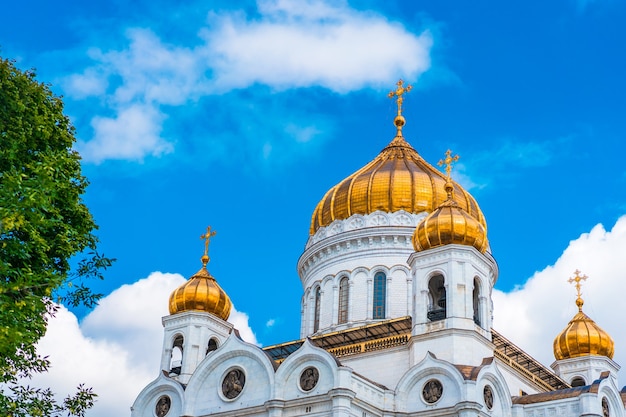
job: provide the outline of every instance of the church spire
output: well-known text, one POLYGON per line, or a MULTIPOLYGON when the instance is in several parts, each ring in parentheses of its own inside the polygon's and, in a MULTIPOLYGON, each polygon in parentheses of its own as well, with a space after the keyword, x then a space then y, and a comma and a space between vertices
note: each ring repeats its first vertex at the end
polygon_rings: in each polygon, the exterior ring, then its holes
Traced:
POLYGON ((579 310, 579 312, 582 312, 582 307, 584 303, 583 299, 581 297, 581 281, 585 281, 588 277, 587 276, 583 274, 581 277, 580 273, 582 273, 577 269, 574 273, 574 277, 569 278, 568 281, 570 283, 576 283, 575 286, 577 293, 576 305, 578 306, 579 310))

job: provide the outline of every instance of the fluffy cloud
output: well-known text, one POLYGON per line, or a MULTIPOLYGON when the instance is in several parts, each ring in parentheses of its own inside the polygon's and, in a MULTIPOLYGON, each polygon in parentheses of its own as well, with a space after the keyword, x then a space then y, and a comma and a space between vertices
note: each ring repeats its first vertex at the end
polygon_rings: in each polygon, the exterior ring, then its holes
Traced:
MULTIPOLYGON (((495 290, 493 294, 494 308, 494 328, 546 365, 551 364, 554 360, 552 343, 556 335, 563 329, 578 310, 575 304, 576 294, 575 290, 567 281, 577 269, 589 277, 584 283, 582 289, 584 302, 583 311, 612 336, 616 346, 616 353, 614 359, 618 364, 626 365, 626 334, 623 330, 623 295, 626 291, 626 225, 626 216, 622 216, 609 232, 601 225, 597 225, 589 232, 572 241, 555 264, 536 273, 522 286, 508 293, 495 290)), ((625 376, 621 375, 621 383, 626 384, 625 376)))
MULTIPOLYGON (((258 0, 256 17, 237 12, 210 13, 207 26, 198 29, 200 39, 190 39, 184 44, 171 43, 149 30, 136 28, 127 30, 128 46, 123 50, 105 51, 92 48, 87 52, 94 63, 79 73, 68 76, 63 84, 69 99, 95 98, 100 101, 102 115, 92 116, 93 137, 79 144, 79 150, 86 161, 98 163, 108 159, 140 160, 149 155, 158 156, 173 150, 171 139, 163 136, 166 106, 182 106, 208 96, 222 95, 230 91, 262 85, 275 92, 296 88, 319 86, 334 92, 344 93, 364 88, 389 85, 400 76, 415 79, 430 67, 431 33, 414 34, 398 23, 389 21, 383 16, 350 8, 346 2, 264 0, 258 0)), ((287 130, 296 131, 297 141, 306 142, 319 133, 314 125, 292 126, 287 130)), ((266 155, 272 150, 269 143, 266 155)))
MULTIPOLYGON (((34 377, 33 385, 52 387, 61 396, 73 391, 77 385, 83 382, 92 387, 99 396, 95 407, 88 413, 88 417, 103 417, 129 415, 130 406, 141 389, 157 376, 163 340, 161 317, 168 314, 167 299, 172 290, 185 281, 181 275, 155 272, 148 277, 133 284, 123 286, 101 300, 100 304, 79 324, 76 316, 62 306, 58 312, 50 321, 47 333, 38 346, 40 354, 49 355, 52 365, 50 372, 34 377)), ((248 325, 248 316, 233 309, 229 320, 239 331, 243 339, 256 344, 256 337, 248 325)))

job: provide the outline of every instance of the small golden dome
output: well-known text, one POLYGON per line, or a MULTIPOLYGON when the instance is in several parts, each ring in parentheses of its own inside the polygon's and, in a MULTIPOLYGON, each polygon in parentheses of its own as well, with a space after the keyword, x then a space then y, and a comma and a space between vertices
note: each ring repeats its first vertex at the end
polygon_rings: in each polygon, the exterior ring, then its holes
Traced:
MULTIPOLYGON (((449 244, 456 244, 472 246, 482 253, 486 251, 488 247, 488 242, 485 227, 475 218, 462 209, 454 199, 453 195, 454 185, 449 178, 445 185, 448 199, 444 202, 418 224, 412 238, 413 244, 415 251, 421 251, 449 244)), ((450 159, 450 151, 445 155, 450 159)), ((449 164, 447 168, 449 173, 449 164)))
MULTIPOLYGON (((402 136, 397 136, 381 152, 375 159, 330 189, 318 204, 312 216, 310 235, 314 234, 320 227, 327 226, 335 220, 344 220, 355 214, 369 214, 375 211, 394 212, 402 210, 412 213, 432 212, 447 199, 445 188, 446 177, 423 159, 405 140, 402 136)), ((458 184, 454 184, 454 199, 458 205, 479 222, 486 230, 486 221, 475 199, 458 184)))
POLYGON ((230 314, 232 304, 229 297, 207 270, 204 266, 186 282, 173 291, 169 299, 169 310, 170 314, 174 314, 186 311, 202 311, 210 313, 226 321, 230 314))
POLYGON ((586 279, 586 276, 580 276, 580 271, 575 271, 575 277, 570 279, 569 282, 576 282, 576 287, 578 291, 578 297, 576 301, 579 311, 570 321, 563 331, 554 339, 553 348, 556 360, 560 360, 589 355, 605 356, 612 359, 614 354, 614 342, 608 333, 602 329, 590 318, 582 311, 583 301, 580 297, 580 281, 586 279))
POLYGON ((186 282, 173 291, 169 299, 169 310, 170 314, 174 314, 186 311, 203 311, 214 315, 226 321, 230 314, 232 305, 231 300, 225 292, 218 284, 214 278, 208 271, 206 266, 210 259, 208 255, 208 248, 211 237, 215 235, 208 226, 207 233, 200 237, 205 240, 205 252, 201 259, 204 266, 186 282))

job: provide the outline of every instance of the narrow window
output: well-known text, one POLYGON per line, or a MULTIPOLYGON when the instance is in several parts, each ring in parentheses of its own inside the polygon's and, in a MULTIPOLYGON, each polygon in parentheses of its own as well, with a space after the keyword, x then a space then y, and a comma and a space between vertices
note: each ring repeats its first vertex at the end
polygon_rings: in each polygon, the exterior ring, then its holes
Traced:
POLYGON ((319 330, 320 314, 321 295, 321 291, 319 287, 316 290, 315 296, 314 315, 314 327, 313 331, 314 333, 318 331, 319 330))
POLYGON ((480 284, 478 279, 474 279, 473 298, 473 319, 476 325, 481 326, 480 309, 480 284))
POLYGON ((174 340, 171 357, 170 368, 170 374, 180 375, 181 370, 182 366, 182 359, 184 340, 182 335, 178 335, 174 340))
POLYGON ((207 354, 213 351, 217 350, 218 346, 217 340, 215 338, 211 338, 208 343, 207 352, 207 354))
POLYGON ((374 278, 373 287, 373 319, 384 319, 386 315, 386 275, 382 272, 377 272, 374 278))
POLYGON ((338 323, 341 324, 348 322, 348 314, 349 292, 349 288, 348 279, 349 278, 345 277, 340 280, 339 290, 338 313, 338 323))
POLYGON ((429 304, 427 316, 430 321, 434 321, 441 320, 446 318, 446 292, 444 284, 444 277, 441 275, 436 275, 431 278, 428 285, 429 293, 429 304))

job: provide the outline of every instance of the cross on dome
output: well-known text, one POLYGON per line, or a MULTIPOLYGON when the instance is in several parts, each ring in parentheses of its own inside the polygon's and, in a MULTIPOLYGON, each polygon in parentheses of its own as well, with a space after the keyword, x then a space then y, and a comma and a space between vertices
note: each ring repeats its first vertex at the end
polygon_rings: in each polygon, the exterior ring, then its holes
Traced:
POLYGON ((584 303, 583 299, 581 297, 582 293, 581 292, 581 281, 585 281, 588 277, 583 274, 581 277, 580 273, 582 272, 577 269, 574 273, 574 277, 569 278, 568 281, 570 283, 576 283, 575 286, 577 293, 576 305, 578 306, 580 312, 581 310, 582 312, 582 307, 584 303))
POLYGON ((216 231, 211 231, 211 226, 207 226, 207 232, 204 234, 200 236, 200 238, 205 240, 205 247, 204 254, 201 259, 205 267, 207 263, 208 263, 210 259, 208 255, 210 241, 212 237, 216 235, 216 231))
POLYGON ((451 181, 451 173, 452 167, 454 162, 457 162, 460 158, 458 154, 454 156, 450 155, 453 153, 452 152, 449 148, 445 154, 446 157, 438 162, 438 165, 441 166, 445 165, 445 170, 447 177, 448 181, 451 181))
POLYGON ((397 115, 400 116, 402 115, 402 111, 403 95, 407 93, 412 89, 412 85, 408 84, 404 88, 404 82, 401 78, 396 84, 397 88, 393 91, 390 91, 388 95, 389 98, 397 97, 396 101, 398 107, 398 111, 397 115))

